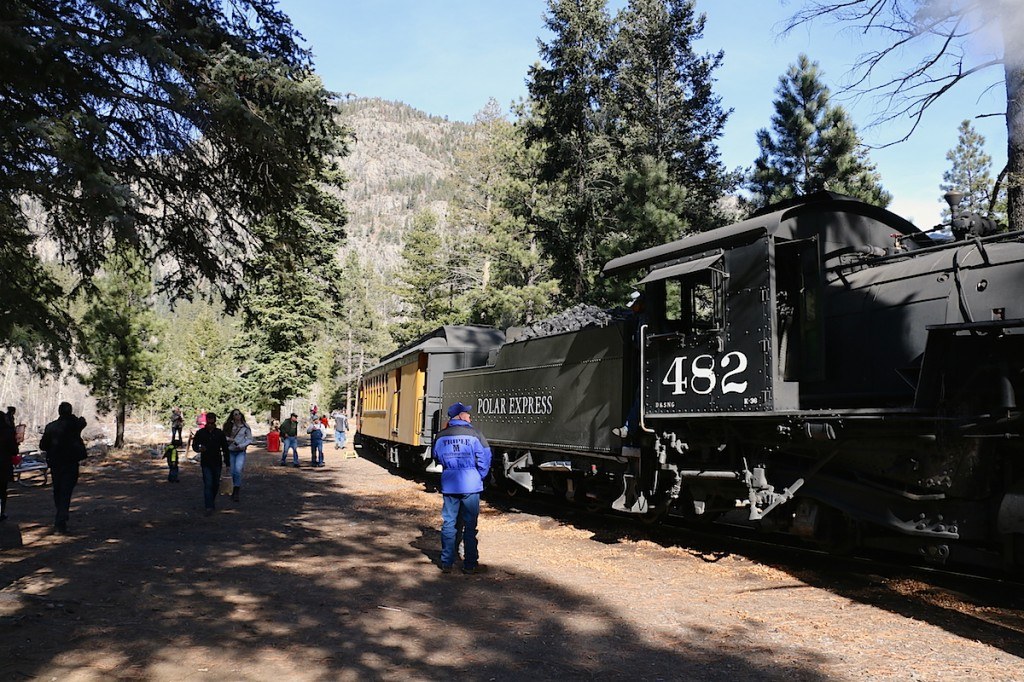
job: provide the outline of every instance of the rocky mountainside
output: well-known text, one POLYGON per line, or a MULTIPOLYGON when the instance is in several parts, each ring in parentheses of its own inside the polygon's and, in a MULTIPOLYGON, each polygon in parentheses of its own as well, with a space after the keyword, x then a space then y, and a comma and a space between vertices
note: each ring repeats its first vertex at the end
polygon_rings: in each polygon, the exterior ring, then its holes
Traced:
POLYGON ((404 235, 414 215, 426 208, 433 209, 444 226, 451 194, 451 180, 455 167, 456 151, 470 129, 470 125, 427 115, 405 104, 377 99, 352 99, 339 104, 340 119, 354 133, 349 155, 340 163, 349 179, 343 197, 349 213, 347 249, 353 249, 383 272, 391 271, 398 263, 404 235))

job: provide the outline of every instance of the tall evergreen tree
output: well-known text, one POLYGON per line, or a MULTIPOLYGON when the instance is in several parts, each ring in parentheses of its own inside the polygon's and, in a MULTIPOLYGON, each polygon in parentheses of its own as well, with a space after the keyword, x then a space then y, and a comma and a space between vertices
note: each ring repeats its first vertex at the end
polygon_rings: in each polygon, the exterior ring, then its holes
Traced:
POLYGON ((686 229, 714 227, 722 221, 718 207, 723 192, 734 184, 733 176, 723 169, 715 141, 721 134, 727 115, 713 91, 713 72, 721 63, 723 53, 697 54, 693 43, 702 36, 705 16, 695 13, 693 0, 633 0, 611 20, 605 11, 605 0, 550 0, 548 26, 555 38, 541 45, 542 64, 530 73, 531 114, 524 119, 529 142, 539 146, 542 156, 537 187, 547 198, 530 217, 567 299, 601 302, 618 299, 618 292, 596 277, 604 260, 628 251, 679 237, 686 229))
POLYGON ((116 424, 114 448, 124 445, 124 429, 128 409, 140 403, 151 393, 157 365, 154 351, 158 338, 158 322, 152 310, 152 286, 149 268, 129 249, 114 251, 108 260, 106 270, 97 279, 92 298, 79 327, 78 352, 89 368, 79 374, 79 380, 89 388, 101 412, 115 412, 116 424))
POLYGON ((329 400, 331 406, 344 405, 351 411, 354 404, 359 379, 364 369, 393 348, 393 343, 382 315, 386 289, 383 280, 377 272, 362 261, 356 251, 352 250, 347 253, 339 276, 338 287, 341 299, 332 312, 328 347, 333 350, 332 367, 333 386, 329 400))
MULTIPOLYGON (((617 148, 635 194, 623 197, 624 203, 639 197, 650 208, 653 198, 666 192, 683 201, 669 201, 660 209, 679 213, 680 226, 662 222, 623 226, 635 236, 638 247, 679 237, 683 228, 707 229, 721 222, 716 210, 723 193, 731 188, 733 181, 722 165, 716 140, 721 136, 729 112, 722 108, 720 99, 713 91, 714 73, 722 63, 724 52, 697 54, 694 43, 702 37, 707 17, 696 12, 694 0, 633 0, 615 17, 618 29, 609 52, 611 62, 617 148), (657 183, 649 191, 636 195, 637 184, 646 178, 657 183), (676 183, 679 191, 663 187, 664 182, 676 183), (669 232, 649 234, 659 225, 669 232), (668 174, 664 177, 654 170, 661 166, 668 174)), ((632 214, 643 214, 646 210, 638 206, 632 214)))
POLYGON ((168 328, 163 334, 164 342, 160 346, 160 365, 151 401, 151 405, 166 415, 173 406, 182 406, 187 420, 192 411, 209 410, 225 415, 232 406, 250 410, 253 406, 244 401, 238 362, 234 350, 239 329, 239 319, 225 314, 221 306, 205 301, 183 302, 169 315, 168 328))
POLYGON ((754 204, 759 207, 792 197, 826 189, 855 197, 876 205, 887 206, 892 196, 885 191, 850 118, 843 107, 831 105, 829 88, 820 80, 822 75, 817 62, 811 62, 806 55, 800 55, 797 62, 779 80, 770 131, 764 128, 757 132, 757 141, 761 151, 748 184, 755 195, 754 204))
POLYGON ((236 303, 243 292, 241 277, 250 256, 264 245, 252 228, 267 217, 284 215, 297 205, 335 146, 336 125, 328 93, 313 72, 310 54, 300 47, 295 29, 271 0, 184 0, 144 3, 127 0, 6 0, 0 4, 0 24, 4 31, 0 62, 5 85, 0 100, 0 245, 0 270, 19 273, 5 281, 0 321, 0 346, 23 346, 30 332, 51 351, 67 342, 61 288, 38 267, 40 252, 33 246, 41 236, 56 244, 62 260, 84 281, 103 266, 108 243, 128 243, 147 259, 175 265, 161 268, 161 287, 176 294, 191 292, 197 281, 213 282, 229 303, 236 303), (35 223, 27 207, 39 210, 35 223))
POLYGON ((305 269, 282 268, 254 282, 246 298, 248 313, 243 334, 239 338, 235 351, 241 366, 245 402, 258 410, 274 410, 288 399, 304 393, 319 376, 314 351, 322 334, 323 320, 330 310, 328 304, 318 293, 318 281, 305 269))
MULTIPOLYGON (((258 409, 270 409, 273 415, 285 400, 303 393, 327 368, 318 343, 325 335, 327 318, 340 299, 337 283, 339 278, 338 248, 344 242, 347 217, 338 195, 345 181, 334 160, 325 163, 307 183, 302 202, 286 214, 261 223, 258 230, 264 248, 256 252, 243 276, 248 288, 242 301, 244 329, 237 352, 241 364, 247 403, 258 409)), ((339 137, 334 140, 335 147, 344 150, 344 141, 339 137)))
POLYGON ((458 157, 457 187, 452 205, 452 222, 460 234, 464 253, 460 255, 459 281, 452 282, 462 290, 459 306, 469 310, 469 322, 505 327, 529 323, 549 313, 559 285, 550 276, 550 263, 541 254, 539 241, 526 219, 533 191, 528 181, 536 171, 537 151, 526 149, 523 129, 503 116, 495 100, 476 115, 474 126, 458 157))
MULTIPOLYGON (((959 206, 960 210, 973 212, 990 217, 1001 223, 1007 222, 1005 189, 1000 191, 996 201, 991 200, 994 188, 991 172, 992 158, 985 151, 985 138, 974 129, 969 120, 963 120, 958 129, 958 141, 956 146, 947 152, 946 159, 951 163, 950 168, 943 173, 943 181, 940 186, 943 193, 954 190, 962 192, 964 196, 959 206)), ((949 213, 948 205, 943 211, 943 217, 948 219, 949 213)))
POLYGON ((598 249, 608 230, 608 218, 616 188, 615 159, 608 134, 607 107, 610 76, 606 52, 611 39, 611 21, 605 8, 606 0, 549 0, 545 23, 554 38, 540 44, 541 63, 531 68, 528 78, 528 88, 533 108, 532 115, 525 120, 528 143, 538 146, 542 155, 539 166, 539 180, 546 185, 547 205, 538 208, 531 219, 537 226, 537 235, 553 264, 553 274, 560 280, 562 293, 573 300, 590 298, 598 268, 598 249))
POLYGON ((403 303, 405 320, 392 326, 391 333, 396 344, 402 345, 441 325, 459 321, 454 313, 454 292, 452 288, 442 249, 442 240, 438 230, 438 216, 427 208, 414 216, 412 226, 405 236, 405 245, 402 251, 403 263, 396 275, 397 282, 393 289, 403 303))

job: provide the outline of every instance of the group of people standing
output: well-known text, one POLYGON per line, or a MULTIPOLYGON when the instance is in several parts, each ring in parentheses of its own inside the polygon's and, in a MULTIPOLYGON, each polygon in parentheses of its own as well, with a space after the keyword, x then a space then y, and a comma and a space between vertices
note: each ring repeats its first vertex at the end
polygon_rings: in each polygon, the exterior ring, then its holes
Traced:
MULTIPOLYGON (((221 428, 217 426, 217 415, 203 410, 197 418, 198 429, 191 439, 192 449, 199 454, 203 478, 204 503, 206 515, 214 513, 223 467, 229 467, 232 481, 231 499, 235 502, 240 502, 247 448, 253 443, 252 431, 240 410, 234 408, 221 428)), ((327 418, 320 416, 315 405, 311 409, 310 421, 306 431, 310 438, 312 467, 324 467, 323 443, 329 422, 327 418)), ((297 444, 299 424, 297 414, 293 413, 279 427, 273 423, 271 428, 278 428, 283 442, 281 465, 287 464, 287 454, 291 449, 294 467, 299 467, 297 444)), ((172 433, 171 447, 168 448, 169 480, 177 481, 177 453, 174 447, 180 444, 183 420, 180 408, 173 408, 171 417, 172 433)), ((331 415, 334 420, 335 448, 345 448, 348 419, 344 408, 340 408, 331 415)))
MULTIPOLYGON (((437 434, 432 447, 432 458, 442 466, 441 491, 443 495, 440 563, 443 573, 451 572, 460 544, 464 546, 463 573, 475 573, 480 570, 477 534, 480 494, 491 463, 491 451, 486 438, 471 425, 472 406, 457 402, 447 409, 449 423, 437 434)), ((217 415, 206 411, 201 428, 192 436, 192 449, 199 454, 203 481, 203 494, 206 516, 214 513, 223 467, 230 468, 232 483, 232 500, 239 503, 247 450, 253 441, 252 431, 240 410, 233 409, 222 427, 217 427, 217 415)), ((39 447, 46 452, 51 471, 56 512, 54 526, 56 532, 67 533, 72 492, 78 480, 80 464, 88 455, 81 433, 87 424, 85 418, 75 415, 70 403, 62 402, 58 408, 58 418, 46 425, 39 447)), ((13 407, 0 414, 0 521, 7 518, 7 488, 13 474, 13 459, 19 453, 13 407)), ((311 464, 323 467, 323 442, 328 420, 320 416, 313 405, 307 430, 311 440, 311 464)), ((279 428, 284 441, 281 465, 286 464, 289 449, 293 452, 294 466, 298 466, 297 436, 299 415, 293 413, 279 428)), ((344 408, 333 411, 336 450, 345 448, 348 420, 344 408)), ((172 410, 172 446, 180 444, 183 423, 180 408, 172 410)))
MULTIPOLYGON (((310 439, 310 467, 324 467, 324 444, 326 432, 330 425, 328 417, 320 414, 316 405, 311 405, 309 422, 305 430, 310 439)), ((298 414, 293 412, 278 428, 283 446, 279 464, 284 467, 288 462, 288 453, 292 452, 292 466, 299 468, 298 442, 299 422, 298 414)), ((344 449, 349 423, 345 408, 338 408, 329 415, 334 421, 335 450, 344 449)))

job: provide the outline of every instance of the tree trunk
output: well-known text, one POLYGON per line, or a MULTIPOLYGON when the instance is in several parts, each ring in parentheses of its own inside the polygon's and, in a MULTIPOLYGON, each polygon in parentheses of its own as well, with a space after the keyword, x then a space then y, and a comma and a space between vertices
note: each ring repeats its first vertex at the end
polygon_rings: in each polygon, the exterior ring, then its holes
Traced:
POLYGON ((120 402, 117 407, 114 448, 121 448, 124 444, 124 435, 126 415, 126 405, 124 402, 120 402))
POLYGON ((1007 98, 1007 110, 1006 114, 1008 147, 1007 167, 1008 171, 1006 179, 1008 205, 1007 209, 1009 229, 1014 230, 1024 229, 1024 64, 1012 62, 1007 54, 1008 59, 1005 69, 1005 75, 1007 98))
POLYGON ((349 325, 348 336, 347 362, 345 375, 346 389, 345 407, 348 414, 351 414, 352 402, 352 368, 353 336, 351 325, 349 325))

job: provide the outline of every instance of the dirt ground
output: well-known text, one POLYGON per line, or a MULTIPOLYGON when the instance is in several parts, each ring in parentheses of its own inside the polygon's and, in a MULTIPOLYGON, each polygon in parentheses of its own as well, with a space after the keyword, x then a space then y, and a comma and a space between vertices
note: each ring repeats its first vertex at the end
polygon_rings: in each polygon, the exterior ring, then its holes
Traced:
POLYGON ((423 483, 389 473, 377 460, 345 458, 328 444, 326 469, 275 467, 278 456, 259 449, 250 454, 240 504, 221 495, 216 515, 204 518, 199 465, 183 461, 180 483, 167 483, 165 464, 143 447, 88 460, 73 501, 70 537, 53 534, 51 488, 13 485, 8 524, 18 524, 25 546, 0 551, 0 680, 443 680, 629 679, 638 680, 1024 680, 1024 625, 1018 612, 896 577, 835 578, 834 572, 753 558, 714 546, 665 539, 645 529, 569 513, 553 519, 505 498, 485 504, 481 516, 481 560, 490 569, 482 575, 442 574, 438 571, 440 498, 423 483))

